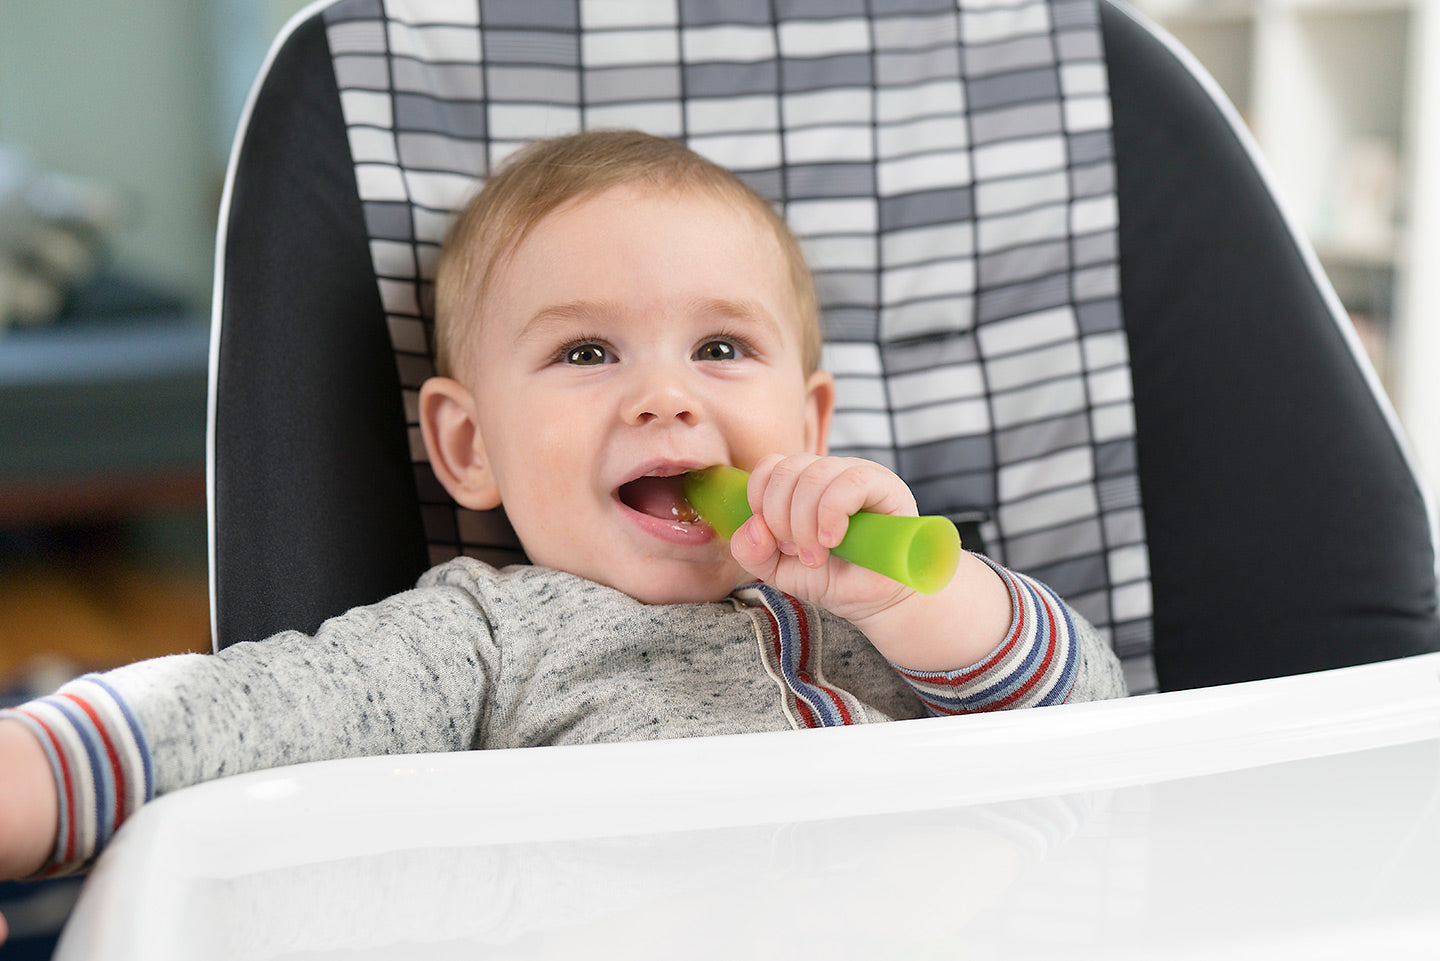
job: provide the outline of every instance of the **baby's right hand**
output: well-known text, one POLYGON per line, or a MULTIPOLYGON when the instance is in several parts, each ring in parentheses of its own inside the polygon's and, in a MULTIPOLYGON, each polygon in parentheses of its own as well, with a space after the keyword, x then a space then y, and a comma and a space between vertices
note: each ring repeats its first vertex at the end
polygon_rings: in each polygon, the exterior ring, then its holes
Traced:
POLYGON ((731 554, 748 573, 788 594, 816 604, 852 622, 888 661, 915 671, 955 671, 975 665, 997 648, 1008 632, 1015 616, 1007 584, 986 561, 961 551, 955 574, 944 588, 935 594, 921 594, 883 575, 830 555, 848 530, 850 518, 859 511, 912 517, 918 515, 914 495, 900 478, 879 464, 861 459, 802 455, 762 457, 750 474, 746 495, 754 515, 730 538, 731 554))
POLYGON ((915 499, 901 478, 877 463, 861 459, 800 454, 788 456, 771 455, 761 459, 751 471, 746 495, 754 515, 731 537, 732 556, 752 575, 785 592, 817 604, 855 622, 885 610, 914 594, 913 590, 885 576, 831 556, 830 551, 844 539, 851 516, 860 511, 916 517, 915 499))
POLYGON ((53 851, 59 815, 58 791, 49 763, 37 738, 20 721, 0 719, 0 878, 18 878, 32 876, 47 863, 53 851))

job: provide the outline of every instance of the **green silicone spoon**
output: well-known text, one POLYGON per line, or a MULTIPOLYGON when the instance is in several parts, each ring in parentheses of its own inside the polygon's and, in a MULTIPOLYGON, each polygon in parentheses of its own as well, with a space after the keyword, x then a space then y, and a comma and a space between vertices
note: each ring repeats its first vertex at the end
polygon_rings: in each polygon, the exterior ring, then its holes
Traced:
MULTIPOLYGON (((957 569, 961 544, 956 526, 944 516, 911 517, 859 512, 851 517, 845 537, 831 552, 850 562, 882 574, 925 594, 940 592, 957 569)), ((684 494, 697 514, 728 541, 752 514, 745 491, 749 474, 737 468, 719 465, 685 475, 684 494)))

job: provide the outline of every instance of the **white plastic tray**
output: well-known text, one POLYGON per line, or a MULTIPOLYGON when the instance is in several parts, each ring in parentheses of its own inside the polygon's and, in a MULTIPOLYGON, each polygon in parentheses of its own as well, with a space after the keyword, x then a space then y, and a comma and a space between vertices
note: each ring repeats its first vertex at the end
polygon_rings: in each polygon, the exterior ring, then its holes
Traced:
POLYGON ((1114 702, 833 730, 630 744, 363 759, 298 766, 221 780, 160 798, 123 828, 87 883, 56 957, 133 959, 780 958, 805 950, 845 958, 1440 958, 1440 654, 1339 671, 1114 702))

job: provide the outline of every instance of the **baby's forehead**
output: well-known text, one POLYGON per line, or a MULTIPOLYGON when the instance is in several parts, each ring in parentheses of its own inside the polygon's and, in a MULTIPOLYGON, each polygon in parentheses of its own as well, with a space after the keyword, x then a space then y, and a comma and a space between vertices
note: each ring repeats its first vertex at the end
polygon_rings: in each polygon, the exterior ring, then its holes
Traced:
POLYGON ((634 178, 583 192, 546 212, 542 219, 585 204, 606 201, 618 202, 656 200, 677 206, 722 207, 745 216, 757 231, 774 234, 780 226, 774 220, 771 209, 765 200, 749 191, 737 182, 733 184, 723 181, 657 181, 645 178, 634 178))
MULTIPOLYGON (((595 184, 555 203, 530 208, 529 216, 511 220, 507 239, 498 241, 496 236, 471 235, 472 264, 480 269, 468 272, 466 300, 471 309, 455 312, 447 322, 456 326, 450 341, 459 349, 472 333, 486 325, 489 304, 513 282, 512 261, 535 235, 564 215, 598 203, 615 208, 612 216, 623 216, 627 205, 656 198, 681 210, 694 206, 694 216, 679 218, 682 224, 706 232, 717 226, 717 206, 731 229, 739 229, 763 247, 772 247, 774 254, 763 257, 767 268, 772 265, 789 294, 784 319, 796 327, 811 367, 819 361, 810 342, 817 339, 814 301, 807 264, 785 222, 765 199, 739 181, 715 177, 699 177, 686 179, 636 176, 605 184, 595 184)), ((753 275, 740 280, 752 283, 759 279, 753 275)), ((454 350, 455 358, 466 351, 454 350)))

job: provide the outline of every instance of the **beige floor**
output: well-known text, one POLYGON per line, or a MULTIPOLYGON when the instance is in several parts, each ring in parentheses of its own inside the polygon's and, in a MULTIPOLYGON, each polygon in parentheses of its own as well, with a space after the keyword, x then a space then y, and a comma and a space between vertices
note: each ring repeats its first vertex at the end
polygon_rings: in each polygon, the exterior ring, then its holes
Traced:
POLYGON ((171 653, 210 650, 207 581, 203 570, 102 558, 67 567, 27 561, 0 566, 0 686, 10 687, 34 677, 42 682, 82 671, 105 669, 142 658, 171 653))

